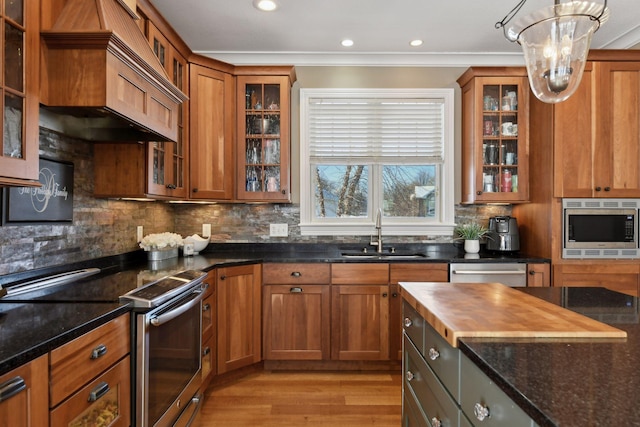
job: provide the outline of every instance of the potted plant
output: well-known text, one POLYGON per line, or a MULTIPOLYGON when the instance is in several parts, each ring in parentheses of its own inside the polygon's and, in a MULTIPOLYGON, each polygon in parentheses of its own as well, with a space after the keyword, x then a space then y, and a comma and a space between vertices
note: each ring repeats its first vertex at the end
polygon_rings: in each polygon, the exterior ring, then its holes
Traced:
POLYGON ((471 253, 479 253, 479 241, 482 237, 486 236, 489 230, 482 225, 472 222, 473 223, 462 224, 455 227, 454 232, 460 239, 464 239, 464 248, 466 252, 471 253))

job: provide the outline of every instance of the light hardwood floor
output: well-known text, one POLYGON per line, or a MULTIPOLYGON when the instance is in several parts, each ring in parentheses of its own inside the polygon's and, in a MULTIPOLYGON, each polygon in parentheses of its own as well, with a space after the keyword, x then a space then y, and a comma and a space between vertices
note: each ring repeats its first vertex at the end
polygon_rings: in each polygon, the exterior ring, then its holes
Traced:
POLYGON ((201 414, 201 427, 298 427, 302 426, 351 427, 367 426, 386 427, 399 427, 401 423, 401 373, 361 372, 298 372, 266 371, 252 374, 230 385, 217 387, 213 386, 207 390, 201 414))

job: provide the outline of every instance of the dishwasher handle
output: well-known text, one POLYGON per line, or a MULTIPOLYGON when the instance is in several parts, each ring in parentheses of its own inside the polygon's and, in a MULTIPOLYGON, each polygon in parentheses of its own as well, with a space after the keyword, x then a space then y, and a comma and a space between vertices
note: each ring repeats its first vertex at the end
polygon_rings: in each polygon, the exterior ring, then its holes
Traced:
POLYGON ((452 270, 451 274, 466 275, 525 275, 527 270, 452 270))

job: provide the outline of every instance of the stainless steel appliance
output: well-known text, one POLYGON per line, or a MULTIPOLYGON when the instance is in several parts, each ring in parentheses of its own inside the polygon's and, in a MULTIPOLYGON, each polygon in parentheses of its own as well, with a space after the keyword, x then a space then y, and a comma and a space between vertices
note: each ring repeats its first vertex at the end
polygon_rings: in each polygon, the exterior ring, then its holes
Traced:
POLYGON ((502 252, 512 252, 519 251, 520 247, 520 240, 518 227, 516 218, 508 216, 496 216, 489 219, 489 232, 487 236, 487 250, 502 252))
POLYGON ((197 271, 186 271, 175 275, 166 277, 131 291, 122 296, 121 300, 133 302, 135 314, 134 322, 135 362, 135 425, 140 427, 161 426, 191 426, 198 415, 201 396, 196 396, 200 383, 201 373, 202 299, 204 294, 202 283, 207 274, 197 271))
POLYGON ((638 214, 640 207, 640 200, 636 199, 563 199, 563 258, 640 258, 640 252, 638 240, 638 214))
POLYGON ((527 282, 526 273, 527 269, 525 263, 515 263, 509 262, 507 263, 450 263, 450 270, 449 281, 455 283, 500 283, 512 287, 525 287, 527 282))

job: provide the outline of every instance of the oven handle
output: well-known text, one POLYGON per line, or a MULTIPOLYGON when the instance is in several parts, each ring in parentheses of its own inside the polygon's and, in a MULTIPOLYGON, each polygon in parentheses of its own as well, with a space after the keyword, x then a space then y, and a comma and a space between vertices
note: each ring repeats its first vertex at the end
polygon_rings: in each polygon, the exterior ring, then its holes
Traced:
POLYGON ((526 274, 526 270, 453 270, 451 274, 466 275, 522 275, 526 274))
POLYGON ((197 294, 196 297, 172 310, 163 314, 156 316, 150 318, 150 324, 154 326, 160 326, 167 322, 172 320, 190 309, 202 301, 204 294, 201 289, 199 289, 194 291, 194 294, 197 294))

